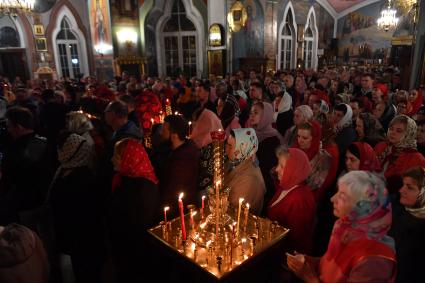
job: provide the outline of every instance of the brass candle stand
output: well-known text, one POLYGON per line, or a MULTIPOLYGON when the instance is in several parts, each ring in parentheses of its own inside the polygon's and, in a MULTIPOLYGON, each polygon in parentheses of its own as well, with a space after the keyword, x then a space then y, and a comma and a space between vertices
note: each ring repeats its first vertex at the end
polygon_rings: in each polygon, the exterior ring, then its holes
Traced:
MULTIPOLYGON (((210 229, 215 225, 209 226, 206 219, 202 219, 200 213, 193 214, 195 210, 191 206, 192 214, 186 214, 185 217, 186 224, 191 222, 191 215, 193 215, 193 228, 189 225, 187 240, 183 242, 182 238, 181 223, 179 218, 168 221, 166 226, 164 221, 156 227, 149 229, 149 233, 162 243, 188 260, 194 263, 200 268, 212 275, 217 279, 222 278, 236 269, 240 266, 259 255, 279 242, 285 237, 289 230, 268 219, 259 217, 249 214, 247 218, 247 224, 243 226, 239 234, 235 232, 235 223, 228 225, 220 225, 219 237, 216 236, 215 229, 210 229)), ((236 218, 232 208, 229 212, 229 217, 233 220, 236 218)))

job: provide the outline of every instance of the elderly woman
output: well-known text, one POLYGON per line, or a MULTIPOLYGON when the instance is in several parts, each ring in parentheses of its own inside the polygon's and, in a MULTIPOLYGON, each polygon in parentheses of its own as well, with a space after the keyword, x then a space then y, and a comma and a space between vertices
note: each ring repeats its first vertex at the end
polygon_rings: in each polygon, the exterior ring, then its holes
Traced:
POLYGON ((425 253, 425 247, 422 242, 425 238, 425 169, 421 167, 416 167, 409 170, 403 174, 403 185, 400 190, 400 200, 393 203, 393 220, 391 229, 389 233, 395 239, 397 258, 397 282, 404 283, 402 282, 416 283, 423 282, 423 275, 421 272, 423 265, 421 259, 425 253))
POLYGON ((136 140, 127 138, 120 141, 116 144, 112 160, 114 167, 115 173, 112 184, 112 195, 108 205, 108 218, 113 260, 116 268, 116 282, 133 282, 143 280, 149 270, 148 260, 151 256, 148 242, 146 229, 152 226, 157 221, 156 216, 159 215, 159 199, 158 180, 143 145, 136 140), (144 262, 147 264, 140 266, 139 262, 144 262))
POLYGON ((348 148, 345 157, 345 163, 347 172, 359 170, 374 172, 381 172, 381 166, 376 154, 373 149, 369 144, 361 142, 353 142, 348 148))
POLYGON ((277 174, 277 185, 275 194, 269 203, 267 214, 268 218, 278 221, 280 225, 288 228, 291 230, 288 236, 288 249, 311 253, 313 241, 314 221, 315 217, 316 205, 312 191, 310 187, 306 182, 308 177, 312 171, 310 163, 306 154, 298 148, 286 148, 281 146, 275 151, 278 158, 278 163, 275 170, 277 174))
POLYGON ((305 282, 336 282, 340 283, 349 282, 379 282, 386 283, 395 281, 396 264, 393 239, 387 235, 391 222, 391 206, 388 201, 384 182, 375 175, 362 171, 351 171, 338 180, 338 192, 331 198, 334 208, 334 215, 339 218, 335 223, 327 251, 321 258, 315 258, 300 254, 292 255, 288 254, 287 261, 288 267, 300 278, 305 282))
POLYGON ((293 117, 294 126, 293 126, 287 130, 284 136, 282 144, 287 145, 289 148, 293 145, 296 140, 297 136, 297 127, 303 123, 310 122, 313 117, 313 112, 311 108, 306 105, 302 105, 297 107, 294 113, 294 119, 293 117))
POLYGON ((321 148, 321 141, 322 133, 320 125, 315 121, 311 121, 313 122, 301 124, 298 128, 298 137, 294 147, 299 148, 305 152, 309 159, 312 171, 306 182, 312 190, 317 202, 321 201, 324 197, 327 189, 334 181, 336 177, 336 165, 333 172, 331 169, 332 162, 330 154, 321 148))
POLYGON ((237 207, 239 202, 239 198, 244 198, 247 203, 249 203, 253 213, 260 214, 262 209, 265 191, 265 183, 260 169, 256 164, 256 158, 255 154, 258 149, 258 139, 253 128, 241 128, 239 129, 233 129, 230 136, 228 137, 226 145, 226 153, 229 160, 229 168, 224 177, 225 186, 230 188, 230 203, 235 207, 237 207))
POLYGON ((256 154, 259 162, 259 164, 266 187, 266 191, 265 202, 268 202, 274 194, 274 184, 270 172, 272 168, 276 165, 277 161, 275 153, 276 148, 281 144, 282 137, 278 131, 272 127, 273 119, 273 111, 271 103, 257 102, 251 107, 249 122, 255 130, 256 135, 259 141, 258 149, 256 154))
POLYGON ((212 185, 214 170, 213 157, 212 159, 213 151, 213 147, 212 143, 211 132, 215 131, 222 130, 222 124, 220 120, 215 113, 205 108, 201 109, 201 110, 194 113, 194 123, 190 138, 193 140, 201 152, 200 163, 199 181, 198 186, 200 190, 204 190, 208 188, 207 187, 212 185))
POLYGON ((359 142, 365 142, 369 144, 373 147, 378 143, 385 140, 385 133, 383 128, 378 119, 369 113, 360 113, 356 120, 356 131, 359 142))
POLYGON ((417 151, 416 136, 417 127, 415 121, 409 117, 404 115, 399 115, 392 120, 389 126, 387 134, 387 141, 379 143, 375 147, 375 151, 383 167, 383 173, 387 179, 388 187, 390 193, 396 193, 397 189, 401 186, 401 174, 413 167, 420 166, 425 167, 425 158, 417 151))

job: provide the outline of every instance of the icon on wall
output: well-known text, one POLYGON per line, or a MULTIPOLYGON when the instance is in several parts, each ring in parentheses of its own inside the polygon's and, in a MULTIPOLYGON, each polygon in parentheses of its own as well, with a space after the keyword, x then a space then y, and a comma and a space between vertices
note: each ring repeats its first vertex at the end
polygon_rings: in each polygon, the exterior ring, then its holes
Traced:
POLYGON ((35 36, 43 36, 44 34, 44 29, 43 25, 34 25, 34 32, 35 36))
POLYGON ((36 38, 35 40, 36 46, 36 50, 39 51, 47 51, 47 45, 46 38, 36 38))

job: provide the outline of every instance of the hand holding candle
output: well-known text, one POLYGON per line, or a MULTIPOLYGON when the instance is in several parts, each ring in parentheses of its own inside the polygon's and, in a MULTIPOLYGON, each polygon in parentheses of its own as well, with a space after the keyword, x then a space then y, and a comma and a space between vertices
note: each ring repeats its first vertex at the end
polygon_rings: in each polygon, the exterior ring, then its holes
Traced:
POLYGON ((182 199, 184 195, 184 193, 180 193, 178 201, 179 205, 180 216, 181 220, 182 232, 183 241, 186 241, 186 230, 185 225, 184 212, 184 208, 182 199))

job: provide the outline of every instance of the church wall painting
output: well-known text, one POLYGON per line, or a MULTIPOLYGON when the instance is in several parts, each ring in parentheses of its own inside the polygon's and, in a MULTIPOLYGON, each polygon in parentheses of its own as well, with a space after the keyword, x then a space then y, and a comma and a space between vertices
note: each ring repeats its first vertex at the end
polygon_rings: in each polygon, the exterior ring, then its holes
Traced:
POLYGON ((258 0, 243 0, 242 2, 246 9, 248 14, 248 18, 244 27, 238 32, 232 34, 233 46, 233 65, 235 70, 240 68, 239 63, 239 58, 264 58, 264 14, 263 9, 261 5, 258 0))
POLYGON ((111 29, 110 17, 109 8, 109 0, 90 0, 90 19, 92 42, 94 49, 101 47, 103 55, 108 54, 112 54, 112 49, 106 50, 106 46, 112 46, 111 29))
POLYGON ((337 33, 339 41, 338 44, 338 55, 343 61, 347 63, 360 58, 373 59, 384 59, 388 57, 390 52, 393 32, 378 31, 376 21, 380 15, 380 11, 386 7, 386 1, 381 1, 376 3, 363 7, 343 17, 338 20, 337 33))
POLYGON ((319 37, 318 42, 318 48, 321 49, 329 49, 331 45, 331 41, 333 37, 334 31, 334 19, 322 6, 315 2, 314 7, 314 8, 316 16, 316 21, 318 32, 319 37))

